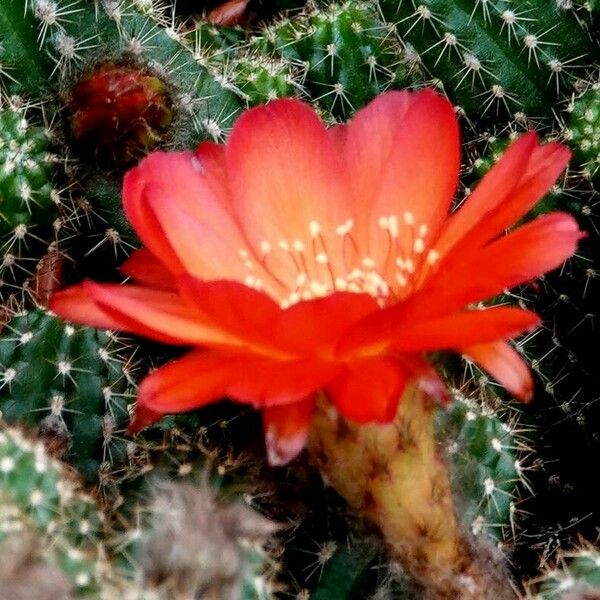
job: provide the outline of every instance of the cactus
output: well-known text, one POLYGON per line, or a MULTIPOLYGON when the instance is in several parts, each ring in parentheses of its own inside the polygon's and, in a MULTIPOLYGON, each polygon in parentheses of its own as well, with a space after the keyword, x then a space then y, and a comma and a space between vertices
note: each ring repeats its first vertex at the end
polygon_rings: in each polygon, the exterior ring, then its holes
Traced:
MULTIPOLYGON (((104 549, 101 539, 102 517, 93 501, 79 490, 77 481, 72 474, 51 458, 41 442, 31 442, 18 430, 0 424, 0 547, 7 549, 11 547, 26 554, 41 552, 43 562, 51 575, 48 582, 45 577, 40 581, 38 576, 25 582, 12 579, 13 589, 17 589, 20 582, 22 594, 24 584, 35 586, 28 588, 29 595, 20 597, 40 597, 46 588, 54 584, 61 589, 68 585, 74 596, 94 597, 100 588, 100 576, 103 571, 104 549), (27 540, 31 536, 35 542, 30 544, 27 540), (40 596, 34 591, 37 585, 40 596)), ((3 582, 0 568, 0 582, 3 592, 11 586, 10 567, 3 582)), ((12 570, 20 567, 17 560, 12 570)))
POLYGON ((54 164, 58 159, 52 152, 51 140, 46 130, 31 123, 24 108, 10 106, 0 111, 0 243, 2 258, 0 264, 0 297, 5 299, 9 296, 19 294, 25 280, 34 273, 37 262, 55 239, 57 232, 62 225, 61 210, 63 203, 61 195, 54 182, 54 164))
POLYGON ((290 97, 302 94, 302 87, 298 82, 303 78, 297 73, 300 69, 291 62, 284 59, 266 59, 259 55, 255 56, 247 55, 236 60, 233 67, 233 77, 237 87, 246 100, 249 106, 265 103, 279 97, 290 97))
POLYGON ((139 439, 129 466, 125 466, 115 479, 114 502, 119 508, 113 518, 116 530, 112 535, 116 568, 133 589, 138 589, 142 599, 151 593, 166 600, 173 597, 219 597, 243 600, 270 600, 273 596, 273 561, 264 550, 265 542, 281 527, 249 506, 244 500, 249 484, 235 462, 221 459, 222 449, 209 452, 203 435, 191 438, 176 428, 166 430, 162 424, 139 439))
MULTIPOLYGON (((503 573, 501 560, 492 546, 507 547, 514 542, 519 526, 518 497, 527 493, 528 443, 518 422, 516 413, 504 410, 502 416, 489 405, 483 409, 475 396, 454 390, 454 402, 449 410, 438 410, 436 417, 436 436, 441 453, 448 465, 453 492, 463 530, 471 533, 473 546, 503 573)), ((305 591, 307 597, 323 600, 365 598, 397 598, 401 600, 415 600, 422 597, 423 592, 403 569, 396 565, 390 567, 381 553, 380 542, 354 524, 350 532, 342 530, 334 537, 322 537, 325 531, 340 529, 330 523, 324 526, 320 517, 317 524, 309 528, 306 539, 295 534, 293 540, 285 541, 284 564, 297 564, 292 574, 299 593, 305 591)), ((329 498, 321 503, 332 502, 329 498)))
POLYGON ((567 109, 569 115, 564 132, 564 136, 573 149, 577 160, 583 170, 585 177, 593 179, 597 179, 600 172, 600 83, 593 83, 588 89, 572 100, 567 109))
POLYGON ((385 23, 381 21, 372 3, 364 2, 347 2, 340 4, 332 3, 323 10, 309 10, 303 15, 292 20, 284 19, 266 28, 260 36, 254 37, 251 47, 258 52, 281 57, 305 69, 304 85, 311 98, 334 116, 346 117, 388 88, 405 87, 412 82, 412 76, 405 62, 399 45, 385 23))
POLYGON ((471 118, 491 120, 521 114, 538 117, 551 117, 556 100, 570 93, 570 87, 587 66, 591 67, 598 56, 598 47, 581 27, 570 2, 549 2, 545 0, 524 0, 517 5, 506 0, 468 2, 448 2, 444 0, 382 0, 380 6, 387 21, 396 24, 399 35, 414 57, 449 96, 471 118))
POLYGON ((38 426, 41 436, 51 444, 61 447, 61 454, 67 457, 80 471, 89 482, 97 479, 100 466, 105 462, 116 465, 125 458, 127 444, 121 436, 128 418, 127 404, 134 398, 130 366, 123 353, 127 353, 126 345, 111 333, 68 324, 40 308, 17 316, 7 324, 0 337, 0 363, 2 367, 2 383, 0 391, 0 410, 4 420, 38 426), (37 365, 35 378, 30 371, 33 364, 37 365))
MULTIPOLYGON (((358 521, 304 458, 285 471, 272 474, 255 445, 261 434, 257 419, 225 405, 166 420, 131 443, 123 432, 134 393, 127 348, 113 334, 67 324, 34 305, 47 251, 64 258, 64 276, 69 281, 88 276, 121 281, 115 267, 138 243, 121 210, 120 191, 123 171, 154 148, 191 148, 202 139, 223 140, 241 108, 292 95, 311 102, 329 123, 343 120, 386 89, 433 85, 444 91, 467 118, 466 149, 473 160, 463 182, 467 189, 493 165, 517 131, 532 127, 551 139, 559 136, 575 150, 575 160, 568 174, 530 216, 558 208, 574 213, 589 234, 580 253, 561 270, 510 296, 511 302, 532 303, 545 315, 545 326, 517 344, 538 375, 537 405, 525 410, 522 427, 512 408, 500 412, 492 383, 471 365, 450 409, 425 415, 432 436, 421 442, 443 500, 427 514, 429 524, 441 515, 452 545, 476 572, 462 571, 501 598, 511 580, 499 551, 515 548, 514 578, 531 571, 537 558, 536 544, 558 521, 577 523, 559 536, 563 546, 580 532, 593 533, 594 517, 579 527, 576 518, 596 509, 597 497, 585 487, 590 475, 580 456, 598 451, 597 398, 600 391, 593 354, 586 350, 597 319, 598 287, 598 109, 598 8, 595 0, 389 0, 348 2, 280 0, 248 2, 244 25, 228 29, 202 20, 198 13, 213 10, 221 2, 187 3, 164 0, 0 0, 0 220, 2 321, 16 309, 7 297, 19 294, 18 312, 0 333, 0 413, 12 423, 34 425, 47 450, 25 441, 10 429, 9 443, 69 459, 106 502, 109 542, 100 541, 101 518, 77 490, 73 497, 96 515, 90 535, 83 540, 86 578, 64 561, 64 550, 78 543, 72 518, 51 533, 16 488, 38 485, 39 476, 3 479, 2 465, 11 465, 0 452, 0 524, 20 531, 0 534, 0 550, 17 558, 0 569, 0 584, 18 598, 14 580, 24 577, 22 555, 57 585, 54 596, 122 597, 138 600, 220 592, 248 600, 263 600, 279 593, 316 600, 424 598, 422 571, 396 549, 390 555, 405 562, 391 565, 380 538, 358 521), (539 454, 543 469, 525 477, 530 444, 539 454), (243 522, 265 525, 254 543, 246 543, 243 522), (294 526, 272 534, 272 522, 289 522, 294 526), (539 425, 525 441, 520 432, 531 422, 539 425), (578 503, 566 495, 570 484, 577 485, 578 503), (261 522, 253 508, 270 517, 261 522)), ((595 550, 564 557, 558 570, 530 588, 541 599, 592 593, 590 588, 571 582, 594 572, 595 550)), ((139 353, 146 365, 173 357, 160 347, 144 345, 139 353)), ((339 424, 336 448, 352 448, 352 434, 339 424)), ((332 481, 361 474, 350 467, 329 474, 332 481)), ((51 461, 56 477, 67 480, 66 471, 51 461)), ((419 506, 414 485, 403 494, 419 506)), ((365 511, 378 524, 376 509, 365 511)), ((334 443, 324 434, 319 444, 334 443)))
POLYGON ((432 594, 453 593, 462 597, 480 597, 481 589, 488 589, 499 598, 509 597, 503 558, 491 546, 490 539, 502 540, 504 528, 508 534, 514 527, 515 506, 513 502, 516 486, 522 478, 524 468, 514 452, 519 448, 514 426, 502 424, 493 412, 480 410, 476 403, 458 394, 452 410, 438 415, 436 428, 443 445, 441 450, 428 432, 434 415, 417 405, 418 392, 412 391, 404 397, 394 424, 358 427, 324 411, 318 409, 311 435, 310 450, 313 459, 328 481, 345 497, 349 504, 381 529, 392 557, 432 594), (447 472, 441 461, 440 450, 445 451, 450 467, 447 472), (464 577, 468 579, 471 591, 467 591, 464 577), (492 536, 479 535, 483 530, 492 536), (464 533, 468 526, 472 535, 464 533), (345 473, 354 473, 349 480, 345 473))
POLYGON ((600 554, 596 548, 589 546, 574 551, 561 553, 554 568, 548 569, 544 574, 528 583, 528 593, 527 597, 536 600, 592 600, 597 597, 600 592, 600 554))
POLYGON ((473 534, 477 536, 484 532, 492 539, 501 542, 514 536, 515 532, 517 486, 524 483, 528 442, 519 431, 517 415, 502 418, 492 407, 482 407, 475 398, 466 396, 458 391, 453 392, 455 401, 448 411, 439 411, 437 438, 444 447, 447 455, 454 492, 458 499, 461 518, 469 525, 473 534))
MULTIPOLYGON (((581 178, 579 165, 574 161, 573 166, 531 213, 530 217, 555 209, 573 213, 587 234, 578 251, 562 268, 509 295, 504 300, 531 307, 543 316, 543 326, 521 339, 518 346, 536 374, 535 404, 523 409, 525 422, 536 429, 529 440, 541 468, 530 473, 530 487, 535 492, 522 502, 523 517, 520 524, 531 538, 542 539, 551 531, 561 531, 558 542, 562 548, 569 547, 577 541, 578 535, 594 536, 594 519, 585 520, 571 531, 563 529, 568 518, 574 521, 596 510, 598 496, 593 485, 589 485, 587 469, 581 464, 580 456, 598 452, 597 409, 594 399, 600 392, 600 380, 593 355, 589 350, 589 342, 596 334, 600 293, 597 274, 599 269, 598 220, 595 208, 597 197, 589 182, 581 178)), ((483 152, 471 145, 472 171, 479 176, 483 175, 500 156, 515 133, 509 130, 493 135, 483 135, 483 152)), ((526 572, 534 569, 538 558, 519 541, 515 559, 526 572)), ((471 183, 471 174, 466 174, 467 186, 471 183)))
MULTIPOLYGON (((32 81, 20 67, 27 67, 13 51, 31 43, 30 39, 19 39, 20 44, 4 44, 4 69, 12 78, 5 77, 5 86, 9 94, 24 94, 37 98, 41 90, 47 90, 50 80, 50 90, 61 93, 66 98, 75 122, 72 126, 76 135, 82 126, 81 122, 100 121, 100 116, 93 114, 90 106, 106 106, 114 103, 117 116, 120 110, 139 111, 135 119, 143 125, 148 116, 144 108, 149 99, 157 108, 159 129, 165 126, 169 110, 173 110, 180 134, 189 128, 185 138, 176 140, 180 144, 189 144, 200 138, 203 131, 214 130, 216 118, 219 127, 226 128, 240 108, 233 93, 222 88, 179 41, 176 31, 169 33, 155 24, 150 18, 136 11, 136 7, 104 0, 96 7, 82 0, 68 1, 36 0, 25 5, 25 16, 20 2, 12 1, 0 10, 5 11, 6 28, 16 37, 23 30, 37 32, 37 42, 28 49, 39 57, 50 55, 51 61, 39 58, 31 70, 32 81), (114 87, 109 78, 111 65, 117 71, 112 80, 121 77, 123 92, 116 94, 125 104, 124 108, 110 99, 114 87), (220 109, 216 115, 203 99, 209 96, 220 109), (134 88, 130 83, 136 70, 140 73, 134 88), (165 97, 155 103, 152 99, 152 93, 165 97), (11 23, 17 23, 21 26, 18 30, 11 23), (81 110, 90 112, 82 117, 81 110)), ((139 129, 124 131, 113 142, 118 148, 123 133, 138 135, 139 129)), ((157 137, 161 139, 166 135, 156 131, 157 137)))

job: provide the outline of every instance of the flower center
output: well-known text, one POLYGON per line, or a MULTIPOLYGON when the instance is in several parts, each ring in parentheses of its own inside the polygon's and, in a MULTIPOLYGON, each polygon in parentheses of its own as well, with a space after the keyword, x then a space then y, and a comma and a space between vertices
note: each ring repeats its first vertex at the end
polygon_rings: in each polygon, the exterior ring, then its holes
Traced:
POLYGON ((240 249, 239 254, 248 273, 244 280, 245 285, 258 290, 267 290, 272 293, 275 285, 275 295, 282 308, 287 308, 301 301, 324 297, 335 292, 367 293, 376 299, 382 308, 392 300, 396 302, 411 293, 420 283, 426 273, 439 259, 439 253, 429 245, 427 225, 416 223, 413 213, 405 212, 400 218, 396 215, 382 216, 374 223, 368 244, 373 251, 374 258, 354 234, 355 223, 351 218, 339 225, 332 231, 324 231, 320 223, 313 220, 308 223, 308 235, 305 239, 261 241, 258 253, 252 253, 247 249, 240 249), (286 265, 284 274, 281 265, 286 265))

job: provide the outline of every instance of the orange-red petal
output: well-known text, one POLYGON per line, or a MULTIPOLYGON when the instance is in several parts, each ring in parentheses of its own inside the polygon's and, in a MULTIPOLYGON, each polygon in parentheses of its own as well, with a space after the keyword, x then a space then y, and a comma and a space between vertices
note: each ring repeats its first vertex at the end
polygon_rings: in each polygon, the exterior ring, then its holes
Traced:
POLYGON ((457 348, 500 340, 505 340, 532 328, 539 324, 540 318, 534 313, 516 308, 503 306, 479 310, 465 311, 424 321, 396 320, 394 313, 394 308, 382 310, 375 314, 369 316, 348 331, 338 346, 340 356, 372 355, 390 351, 407 352, 423 352, 457 348))
POLYGON ((199 351, 194 351, 154 371, 143 380, 138 391, 138 410, 150 411, 156 414, 166 414, 183 412, 199 408, 223 397, 227 383, 241 367, 240 361, 218 355, 199 351))
POLYGON ((348 199, 351 204, 355 222, 353 232, 365 254, 370 253, 369 244, 369 233, 371 210, 364 207, 373 207, 377 199, 388 161, 397 141, 397 133, 408 109, 418 96, 408 91, 391 91, 376 98, 365 107, 358 111, 347 125, 338 125, 331 127, 328 131, 343 159, 344 167, 352 189, 352 197, 348 199))
POLYGON ((461 352, 490 374, 511 394, 516 398, 525 402, 531 400, 534 386, 531 371, 519 353, 506 342, 493 342, 463 348, 461 352))
POLYGON ((281 466, 286 464, 296 457, 304 449, 314 410, 315 400, 311 398, 290 405, 267 407, 263 410, 263 423, 268 461, 271 466, 281 466))
POLYGON ((481 246, 500 235, 533 208, 546 192, 548 192, 568 163, 571 153, 566 147, 554 142, 543 145, 537 145, 537 137, 532 132, 523 136, 509 147, 505 154, 484 178, 464 204, 451 218, 436 245, 437 250, 444 256, 452 248, 454 256, 459 256, 470 250, 481 246))
POLYGON ((147 377, 141 384, 138 396, 140 404, 156 413, 164 414, 188 411, 225 396, 237 401, 251 404, 258 408, 292 404, 305 399, 324 386, 340 372, 337 365, 320 363, 309 359, 302 359, 291 361, 277 361, 251 354, 238 354, 195 351, 159 369, 147 377))
POLYGON ((340 241, 334 230, 352 216, 348 203, 349 191, 344 180, 340 159, 333 143, 324 126, 312 108, 301 102, 291 99, 281 99, 246 112, 235 123, 226 148, 227 170, 230 178, 232 201, 239 223, 257 255, 261 254, 261 242, 268 242, 276 251, 270 253, 268 259, 271 269, 294 290, 297 271, 288 253, 277 250, 280 242, 303 244, 308 252, 312 248, 313 240, 310 229, 310 222, 318 222, 324 235, 330 235, 328 251, 335 271, 342 267, 342 257, 339 248, 340 241))
MULTIPOLYGON (((389 243, 387 235, 381 230, 380 217, 397 216, 398 226, 397 243, 405 256, 412 255, 414 239, 420 236, 419 230, 423 225, 427 228, 425 240, 434 237, 447 216, 456 190, 460 165, 460 141, 457 119, 450 102, 430 89, 412 94, 411 102, 396 128, 392 124, 399 109, 394 110, 394 103, 388 101, 374 121, 378 123, 377 131, 381 132, 386 121, 393 134, 391 145, 381 143, 387 134, 383 133, 374 141, 364 134, 361 143, 366 146, 365 152, 376 152, 372 146, 381 145, 389 147, 387 159, 376 167, 371 160, 364 168, 374 169, 378 180, 370 185, 377 185, 377 192, 369 210, 371 218, 371 256, 378 262, 385 257, 389 243)), ((353 122, 349 124, 348 144, 356 145, 360 141, 353 139, 353 122)), ((380 103, 376 101, 364 111, 374 111, 380 103)), ((380 104, 388 98, 386 94, 380 104)))
POLYGON ((532 132, 528 132, 512 143, 497 162, 477 185, 472 193, 456 212, 449 218, 435 246, 443 256, 464 237, 475 230, 485 219, 487 215, 501 205, 519 184, 527 168, 530 156, 538 144, 538 136, 532 132))
POLYGON ((319 360, 315 358, 300 358, 293 360, 280 361, 258 356, 250 356, 243 359, 233 377, 226 387, 226 394, 237 401, 249 403, 257 407, 285 405, 299 401, 315 393, 326 385, 340 373, 341 365, 336 363, 319 360))
MULTIPOLYGON (((202 315, 177 294, 171 291, 157 290, 131 285, 99 284, 87 281, 83 285, 87 295, 102 312, 108 315, 126 331, 163 342, 179 345, 201 345, 213 343, 223 344, 231 342, 231 336, 218 327, 218 325, 202 319, 202 315)), ((81 310, 76 306, 69 307, 63 303, 64 310, 60 314, 67 319, 72 310, 81 310)))
POLYGON ((122 194, 124 211, 128 220, 146 247, 173 273, 182 273, 182 265, 168 243, 161 225, 152 212, 147 210, 146 195, 146 188, 152 180, 148 175, 155 174, 156 177, 164 177, 161 166, 168 155, 160 152, 151 154, 136 167, 127 172, 124 178, 122 194))
POLYGON ((150 287, 167 290, 174 290, 175 284, 172 273, 146 248, 142 248, 134 251, 124 263, 120 267, 121 272, 132 279, 137 283, 150 287))
MULTIPOLYGON (((399 305, 400 311, 414 319, 422 319, 455 311, 471 303, 485 300, 558 267, 575 252, 578 241, 585 235, 579 229, 576 221, 571 215, 555 212, 538 218, 482 248, 467 254, 442 267, 428 280, 423 289, 408 300, 403 307, 399 305)), ((396 319, 401 317, 396 313, 396 319)))
POLYGON ((93 327, 105 329, 124 329, 124 324, 116 317, 102 310, 96 303, 89 293, 89 289, 84 285, 76 285, 53 294, 49 302, 49 308, 60 317, 67 320, 93 327))
POLYGON ((398 404, 406 383, 407 376, 396 359, 385 357, 377 357, 358 360, 348 363, 341 374, 327 386, 327 391, 331 400, 338 409, 342 415, 353 421, 361 423, 374 422, 389 422, 394 418, 398 404))
POLYGON ((326 297, 300 302, 281 313, 279 318, 272 328, 272 335, 282 347, 301 354, 328 357, 333 357, 333 349, 341 337, 349 327, 358 322, 366 316, 379 310, 376 300, 367 294, 358 294, 342 292, 337 292, 326 297))
POLYGON ((182 266, 184 272, 202 279, 229 279, 242 280, 250 274, 240 254, 247 246, 230 215, 219 203, 210 201, 206 191, 198 185, 196 203, 190 203, 180 196, 176 187, 172 192, 158 184, 149 184, 146 190, 146 210, 152 213, 160 224, 166 241, 182 266))
POLYGON ((247 246, 230 212, 228 193, 224 179, 222 149, 217 146, 202 145, 196 152, 153 153, 127 174, 124 183, 123 194, 124 208, 128 218, 147 248, 176 275, 186 272, 205 278, 240 278, 246 274, 244 264, 238 253, 247 246))
POLYGON ((285 349, 279 344, 273 330, 284 311, 266 294, 234 281, 204 281, 188 276, 178 279, 179 290, 183 298, 193 305, 206 320, 215 324, 237 341, 234 345, 248 349, 253 348, 264 353, 285 358, 285 349))

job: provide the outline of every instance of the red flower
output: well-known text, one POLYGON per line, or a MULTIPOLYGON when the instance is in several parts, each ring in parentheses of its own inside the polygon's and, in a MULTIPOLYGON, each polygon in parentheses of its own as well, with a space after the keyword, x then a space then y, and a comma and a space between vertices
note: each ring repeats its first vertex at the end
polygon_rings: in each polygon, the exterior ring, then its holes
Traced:
POLYGON ((457 212, 448 215, 457 184, 460 145, 457 121, 450 103, 430 90, 418 92, 390 92, 376 99, 348 124, 326 129, 309 106, 291 99, 280 100, 249 111, 239 118, 226 145, 203 143, 196 152, 154 153, 126 175, 123 193, 126 214, 145 244, 121 268, 135 283, 121 286, 86 282, 55 295, 50 307, 65 318, 99 327, 122 329, 167 343, 195 347, 186 356, 150 374, 140 385, 134 431, 165 414, 190 410, 225 396, 263 410, 270 463, 285 464, 303 448, 317 392, 323 390, 340 413, 357 422, 386 422, 393 418, 406 381, 418 382, 441 400, 443 387, 424 356, 442 348, 467 355, 497 379, 512 395, 527 401, 533 390, 528 368, 506 340, 540 323, 535 313, 506 305, 473 311, 467 307, 558 266, 574 252, 581 233, 571 215, 556 213, 542 216, 505 235, 504 231, 528 212, 555 181, 569 160, 569 151, 556 143, 540 145, 532 132, 515 142, 457 212))

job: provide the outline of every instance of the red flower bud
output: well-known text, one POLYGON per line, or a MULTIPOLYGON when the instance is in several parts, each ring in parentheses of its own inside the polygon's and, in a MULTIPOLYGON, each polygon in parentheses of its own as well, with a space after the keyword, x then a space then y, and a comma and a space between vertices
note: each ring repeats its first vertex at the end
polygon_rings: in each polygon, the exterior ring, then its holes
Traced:
POLYGON ((102 162, 122 164, 134 161, 147 153, 158 145, 172 120, 171 102, 165 85, 159 78, 139 68, 108 63, 97 68, 82 78, 71 90, 69 101, 72 113, 71 132, 83 152, 102 162))

